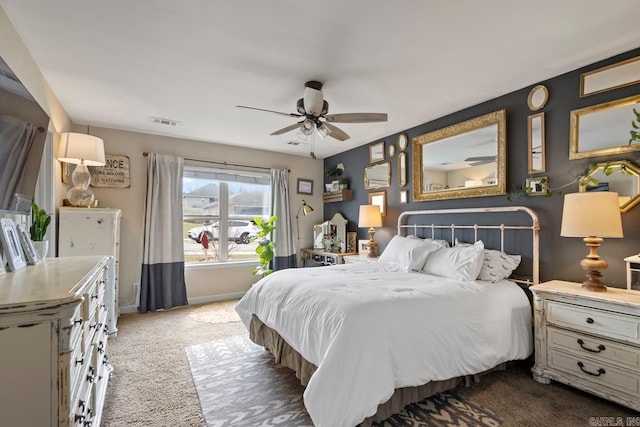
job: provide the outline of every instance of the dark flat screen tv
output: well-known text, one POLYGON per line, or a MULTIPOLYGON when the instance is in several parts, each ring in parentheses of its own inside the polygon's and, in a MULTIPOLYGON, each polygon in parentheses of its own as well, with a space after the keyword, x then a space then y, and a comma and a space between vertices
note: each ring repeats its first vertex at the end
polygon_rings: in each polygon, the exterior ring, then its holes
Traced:
POLYGON ((49 121, 48 115, 37 103, 4 61, 0 57, 0 212, 24 214, 30 213, 31 205, 40 168, 49 121))

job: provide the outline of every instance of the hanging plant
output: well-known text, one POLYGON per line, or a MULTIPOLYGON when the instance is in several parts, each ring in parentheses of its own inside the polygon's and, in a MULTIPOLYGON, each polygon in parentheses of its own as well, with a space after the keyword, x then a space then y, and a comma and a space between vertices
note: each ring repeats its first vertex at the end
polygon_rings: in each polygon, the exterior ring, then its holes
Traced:
POLYGON ((630 130, 630 135, 631 137, 629 141, 629 145, 630 145, 635 142, 640 142, 640 114, 634 107, 633 110, 636 119, 632 120, 632 130, 630 130))
MULTIPOLYGON (((613 164, 606 163, 604 165, 596 163, 589 164, 585 170, 573 180, 559 187, 549 187, 547 179, 543 178, 538 181, 541 185, 543 191, 546 190, 544 197, 550 197, 554 194, 562 194, 563 189, 577 182, 581 187, 590 186, 598 187, 599 180, 590 175, 598 168, 602 167, 604 176, 609 176, 617 171, 626 175, 633 175, 633 173, 627 169, 624 164, 616 164, 616 162, 612 162, 613 164)), ((528 197, 532 195, 532 189, 524 184, 514 186, 512 191, 507 196, 507 200, 511 201, 515 198, 522 197, 528 197)))

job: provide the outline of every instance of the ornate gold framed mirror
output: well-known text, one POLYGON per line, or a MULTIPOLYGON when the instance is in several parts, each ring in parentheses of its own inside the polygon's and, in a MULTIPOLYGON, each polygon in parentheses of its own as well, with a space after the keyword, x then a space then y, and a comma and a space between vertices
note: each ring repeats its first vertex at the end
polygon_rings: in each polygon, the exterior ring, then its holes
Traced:
POLYGON ((506 194, 506 109, 497 111, 413 138, 412 172, 413 192, 413 201, 423 201, 499 195, 506 194))
POLYGON ((364 185, 365 189, 369 190, 370 189, 385 188, 390 186, 391 172, 391 165, 389 162, 386 162, 366 167, 364 171, 364 185))
POLYGON ((640 202, 640 167, 628 161, 623 160, 614 162, 599 163, 597 166, 587 177, 597 179, 598 185, 579 185, 579 192, 600 191, 608 191, 617 192, 619 196, 619 203, 621 212, 627 212, 640 202), (625 172, 619 170, 624 167, 625 172))
POLYGON ((571 111, 570 118, 570 136, 569 159, 578 159, 610 155, 624 154, 640 150, 640 142, 629 143, 629 132, 632 128, 632 122, 635 117, 632 109, 640 110, 640 95, 632 96, 571 111))
POLYGON ((545 106, 549 96, 549 92, 547 88, 543 85, 538 85, 532 88, 528 96, 527 102, 530 110, 535 111, 542 109, 545 106))
POLYGON ((403 133, 398 136, 397 145, 398 143, 398 148, 400 151, 404 151, 407 147, 408 143, 408 138, 406 134, 404 133, 403 133))
POLYGON ((398 161, 398 183, 399 187, 404 187, 407 183, 407 170, 406 157, 406 153, 402 152, 398 154, 397 163, 398 161))
POLYGON ((540 113, 528 116, 528 172, 531 174, 545 172, 546 168, 545 159, 545 136, 544 113, 540 113))

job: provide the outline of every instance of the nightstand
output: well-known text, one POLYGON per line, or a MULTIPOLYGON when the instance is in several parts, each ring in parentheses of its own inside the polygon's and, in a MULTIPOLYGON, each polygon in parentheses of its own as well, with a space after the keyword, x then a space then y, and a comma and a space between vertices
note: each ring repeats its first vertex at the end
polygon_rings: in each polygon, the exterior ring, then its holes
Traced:
POLYGON ((535 364, 532 369, 534 380, 547 384, 553 380, 575 387, 636 410, 640 410, 640 292, 608 287, 606 292, 595 292, 584 290, 579 283, 554 280, 531 287, 534 300, 535 344, 535 364))
POLYGON ((356 254, 352 255, 345 255, 343 258, 345 263, 349 264, 360 263, 367 263, 376 262, 378 261, 378 257, 375 258, 371 258, 366 255, 368 254, 356 254))

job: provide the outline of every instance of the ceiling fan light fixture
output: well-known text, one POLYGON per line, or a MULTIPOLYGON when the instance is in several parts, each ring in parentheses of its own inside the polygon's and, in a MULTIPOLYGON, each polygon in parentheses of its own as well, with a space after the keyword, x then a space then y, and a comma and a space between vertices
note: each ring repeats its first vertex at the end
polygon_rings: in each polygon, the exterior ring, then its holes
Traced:
POLYGON ((320 125, 317 130, 318 135, 323 139, 324 139, 329 135, 331 134, 331 131, 324 123, 320 125))

